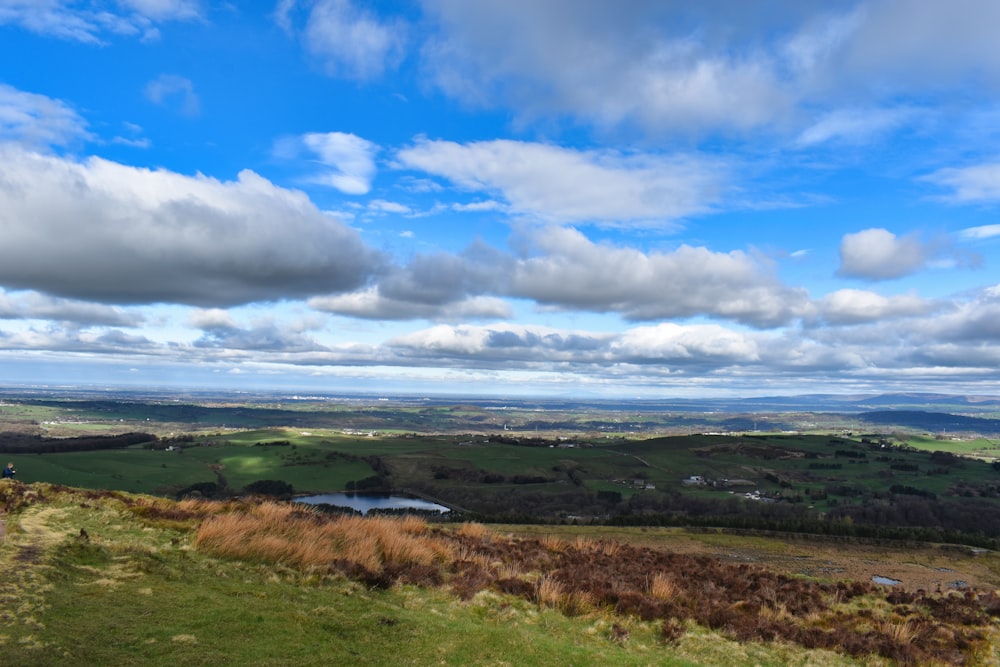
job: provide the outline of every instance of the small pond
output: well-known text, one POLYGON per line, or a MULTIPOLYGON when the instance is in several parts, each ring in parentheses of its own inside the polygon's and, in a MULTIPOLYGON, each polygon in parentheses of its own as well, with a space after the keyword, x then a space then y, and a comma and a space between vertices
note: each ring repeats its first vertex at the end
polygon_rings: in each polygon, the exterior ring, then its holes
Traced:
POLYGON ((328 493, 296 498, 295 501, 313 505, 328 505, 353 509, 365 514, 374 509, 412 509, 445 513, 451 511, 447 507, 418 498, 399 495, 371 493, 328 493))

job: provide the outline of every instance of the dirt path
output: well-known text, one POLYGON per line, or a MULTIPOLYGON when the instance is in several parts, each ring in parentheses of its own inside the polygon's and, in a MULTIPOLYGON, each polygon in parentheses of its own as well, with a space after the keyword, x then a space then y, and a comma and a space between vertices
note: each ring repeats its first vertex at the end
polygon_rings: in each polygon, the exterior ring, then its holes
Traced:
POLYGON ((37 620, 45 609, 45 594, 53 585, 46 580, 45 568, 36 563, 46 550, 63 540, 67 534, 49 529, 49 522, 61 510, 53 508, 29 508, 17 515, 17 525, 7 530, 10 517, 5 516, 0 519, 2 534, 0 541, 0 579, 5 583, 0 589, 0 627, 18 628, 16 637, 0 632, 0 654, 5 643, 12 642, 30 646, 35 640, 33 631, 41 628, 37 620))

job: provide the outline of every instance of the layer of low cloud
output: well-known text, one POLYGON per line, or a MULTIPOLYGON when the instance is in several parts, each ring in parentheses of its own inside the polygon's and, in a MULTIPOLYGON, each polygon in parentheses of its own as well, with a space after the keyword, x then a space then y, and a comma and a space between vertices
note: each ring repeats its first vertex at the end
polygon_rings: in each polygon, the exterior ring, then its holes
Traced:
POLYGON ((309 306, 317 310, 357 318, 377 320, 415 320, 420 319, 444 321, 454 321, 483 319, 494 320, 512 317, 512 309, 506 301, 495 297, 482 296, 460 297, 437 303, 431 303, 394 298, 383 294, 377 287, 345 295, 315 297, 309 300, 309 306))
POLYGON ((191 322, 203 335, 190 343, 159 343, 114 328, 88 331, 72 326, 0 332, 0 348, 12 351, 99 355, 145 363, 167 358, 207 366, 284 369, 313 367, 335 375, 338 369, 375 366, 404 374, 408 368, 437 369, 428 373, 447 374, 453 380, 486 372, 497 373, 497 383, 513 372, 543 373, 549 382, 573 382, 574 376, 598 385, 722 388, 759 391, 765 387, 802 386, 803 377, 832 386, 885 388, 909 386, 914 382, 975 384, 993 378, 1000 355, 1000 287, 991 287, 921 308, 908 298, 881 300, 868 293, 836 294, 825 300, 828 314, 841 309, 838 302, 869 303, 866 313, 854 318, 848 311, 839 326, 812 328, 785 327, 769 331, 753 331, 722 324, 661 322, 610 332, 505 322, 438 324, 378 341, 370 340, 334 344, 321 342, 322 330, 267 321, 239 323, 232 313, 221 309, 202 309, 191 314, 191 322), (872 310, 881 310, 882 318, 870 317, 872 310))
POLYGON ((94 157, 82 162, 30 152, 15 146, 0 146, 0 224, 6 231, 0 250, 0 283, 10 289, 34 290, 61 297, 115 304, 167 302, 211 306, 308 297, 360 288, 382 260, 354 231, 319 211, 303 193, 281 188, 250 171, 243 171, 235 181, 221 181, 203 176, 191 177, 163 170, 138 169, 94 157))
POLYGON ((120 308, 106 305, 51 297, 34 291, 10 293, 0 290, 0 319, 23 320, 50 320, 84 326, 134 327, 142 324, 145 320, 143 316, 120 308))

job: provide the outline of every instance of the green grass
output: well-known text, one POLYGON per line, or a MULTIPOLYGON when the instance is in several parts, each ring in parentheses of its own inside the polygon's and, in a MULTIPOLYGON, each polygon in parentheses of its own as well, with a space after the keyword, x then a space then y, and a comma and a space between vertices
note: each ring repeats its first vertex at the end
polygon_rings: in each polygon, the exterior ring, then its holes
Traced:
POLYGON ((941 439, 925 436, 915 436, 907 439, 905 444, 921 451, 945 451, 966 456, 979 456, 991 459, 1000 458, 1000 442, 994 439, 979 438, 968 440, 959 440, 941 439))
POLYGON ((183 529, 141 518, 110 499, 82 501, 78 496, 45 492, 52 499, 8 518, 8 538, 0 549, 0 573, 3 577, 0 650, 4 665, 50 667, 86 665, 120 666, 229 665, 265 666, 358 665, 622 665, 660 665, 671 667, 702 665, 870 665, 832 654, 779 645, 741 644, 692 626, 676 646, 662 643, 657 625, 613 617, 600 610, 572 618, 523 600, 485 592, 463 603, 445 590, 401 586, 375 591, 349 580, 305 574, 282 567, 211 558, 190 548, 193 526, 183 529), (628 639, 614 638, 614 623, 628 631, 628 639), (78 538, 80 527, 89 533, 87 542, 78 538))

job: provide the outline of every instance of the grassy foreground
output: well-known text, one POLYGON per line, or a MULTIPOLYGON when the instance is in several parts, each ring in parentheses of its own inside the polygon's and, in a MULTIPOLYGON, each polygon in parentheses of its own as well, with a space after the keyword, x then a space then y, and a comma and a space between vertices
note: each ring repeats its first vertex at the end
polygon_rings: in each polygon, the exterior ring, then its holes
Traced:
POLYGON ((0 486, 0 505, 7 508, 5 537, 0 548, 0 655, 3 665, 285 665, 885 665, 893 662, 873 652, 850 656, 830 650, 809 649, 793 641, 738 641, 740 618, 754 619, 757 628, 792 626, 825 628, 836 619, 854 635, 928 647, 924 653, 897 653, 902 663, 918 664, 997 664, 994 597, 950 596, 959 606, 925 602, 966 614, 950 621, 903 597, 892 603, 869 585, 820 588, 750 569, 730 570, 707 561, 690 561, 610 542, 512 539, 473 524, 447 528, 410 520, 333 520, 309 511, 271 504, 173 502, 157 498, 12 482, 0 486), (744 576, 742 604, 702 608, 699 598, 724 589, 735 571, 744 576), (602 596, 589 571, 614 572, 614 605, 602 596), (642 557, 647 569, 630 573, 610 569, 642 557), (793 608, 802 595, 813 602, 801 619, 793 608), (670 623, 647 609, 674 609, 670 623), (950 649, 931 662, 930 646, 950 649), (643 589, 619 589, 633 576, 643 589), (710 631, 713 612, 724 621, 710 631), (708 622, 693 620, 701 608, 708 622), (827 603, 820 590, 833 591, 827 603))

